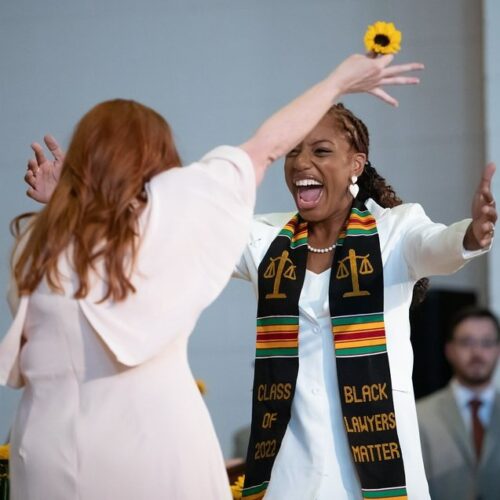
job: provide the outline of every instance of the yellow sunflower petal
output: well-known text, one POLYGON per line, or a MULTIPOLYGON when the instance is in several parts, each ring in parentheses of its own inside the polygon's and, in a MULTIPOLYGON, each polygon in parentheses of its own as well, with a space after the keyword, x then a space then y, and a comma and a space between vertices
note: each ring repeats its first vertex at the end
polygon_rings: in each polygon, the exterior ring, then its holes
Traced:
POLYGON ((369 39, 365 38, 364 45, 365 43, 365 51, 368 52, 372 52, 373 50, 373 39, 369 39))
POLYGON ((236 481, 231 486, 231 492, 234 500, 238 500, 242 498, 242 490, 244 486, 244 481, 245 475, 240 475, 236 481))
POLYGON ((402 40, 402 33, 399 31, 397 30, 393 33, 392 38, 396 44, 397 43, 400 44, 402 40))
POLYGON ((207 387, 205 382, 201 379, 196 379, 196 383, 199 390, 202 395, 206 394, 207 390, 207 387))
POLYGON ((390 28, 388 23, 381 21, 379 21, 377 31, 382 34, 388 35, 390 32, 390 28))
POLYGON ((376 35, 376 31, 374 27, 373 26, 369 26, 365 34, 365 39, 366 37, 370 37, 372 38, 376 35))
POLYGON ((8 460, 9 458, 9 445, 1 445, 0 448, 0 459, 3 460, 8 460))

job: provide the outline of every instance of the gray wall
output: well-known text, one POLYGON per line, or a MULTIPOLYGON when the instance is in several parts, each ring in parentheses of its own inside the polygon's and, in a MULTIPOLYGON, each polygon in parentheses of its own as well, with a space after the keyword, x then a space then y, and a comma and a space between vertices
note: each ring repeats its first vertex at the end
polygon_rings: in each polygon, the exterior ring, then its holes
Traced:
MULTIPOLYGON (((486 140, 486 156, 488 161, 496 161, 497 167, 496 178, 494 184, 494 195, 497 201, 497 205, 500 206, 500 168, 500 59, 498 55, 498 44, 500 37, 498 26, 500 22, 500 3, 496 0, 485 0, 483 13, 484 23, 484 54, 485 76, 485 106, 486 140)), ((489 285, 490 306, 495 310, 496 314, 500 316, 500 245, 495 245, 488 257, 490 274, 489 285)), ((500 383, 500 370, 499 372, 499 385, 500 383)))
MULTIPOLYGON (((485 112, 486 134, 486 156, 489 161, 496 161, 497 171, 493 187, 493 192, 499 207, 500 193, 500 112, 500 61, 498 55, 498 45, 500 38, 498 27, 500 20, 500 3, 496 0, 484 0, 483 20, 484 28, 484 55, 485 77, 485 112)), ((500 246, 496 243, 488 256, 488 263, 489 305, 500 318, 500 246)), ((497 365, 496 376, 496 385, 500 390, 500 365, 497 365)))
MULTIPOLYGON (((397 111, 368 96, 351 96, 344 101, 363 117, 372 133, 372 162, 387 177, 406 201, 420 201, 433 219, 448 223, 468 215, 471 194, 484 161, 481 58, 482 38, 480 2, 467 0, 377 0, 286 0, 183 0, 179 1, 155 0, 43 0, 3 0, 0 5, 0 136, 2 141, 0 235, 1 268, 0 283, 4 289, 7 282, 7 256, 11 241, 7 231, 8 220, 20 212, 37 208, 24 197, 23 173, 29 153, 28 144, 49 130, 65 143, 76 120, 95 102, 117 96, 137 99, 158 109, 172 123, 185 163, 195 159, 218 143, 240 144, 268 114, 318 79, 350 52, 363 50, 362 38, 367 25, 378 19, 393 20, 403 32, 403 50, 399 60, 422 60, 427 66, 421 87, 393 90, 402 103, 397 111)), ((250 415, 251 360, 254 339, 253 324, 255 305, 252 291, 246 283, 233 282, 201 318, 189 348, 194 375, 204 379, 208 386, 207 402, 226 456, 231 455, 231 436, 235 429, 247 423, 250 415)), ((281 163, 270 173, 259 192, 257 212, 291 210, 292 204, 282 182, 281 163)), ((482 259, 450 278, 436 278, 434 284, 477 289, 483 297, 486 290, 486 261, 482 259)), ((0 437, 5 433, 13 416, 16 394, 0 388, 0 437)), ((0 306, 0 338, 10 323, 6 306, 0 306)))

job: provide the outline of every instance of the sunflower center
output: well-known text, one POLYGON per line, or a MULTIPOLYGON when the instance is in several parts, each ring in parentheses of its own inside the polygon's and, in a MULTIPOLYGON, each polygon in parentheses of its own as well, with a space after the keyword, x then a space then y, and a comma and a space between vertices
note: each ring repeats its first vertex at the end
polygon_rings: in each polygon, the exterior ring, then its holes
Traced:
POLYGON ((377 34, 374 39, 375 44, 384 47, 388 46, 390 44, 390 40, 388 36, 384 34, 377 34))

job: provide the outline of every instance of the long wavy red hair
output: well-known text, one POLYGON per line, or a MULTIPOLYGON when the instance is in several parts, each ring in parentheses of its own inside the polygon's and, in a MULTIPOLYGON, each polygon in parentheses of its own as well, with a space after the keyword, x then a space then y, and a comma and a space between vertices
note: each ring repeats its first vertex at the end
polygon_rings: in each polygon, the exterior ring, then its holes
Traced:
POLYGON ((21 230, 20 221, 29 214, 24 214, 13 220, 12 229, 19 241, 26 233, 26 243, 19 251, 13 264, 14 275, 20 295, 31 294, 44 277, 53 291, 62 291, 61 278, 58 268, 58 257, 71 245, 71 264, 79 279, 79 285, 74 298, 84 298, 89 292, 89 273, 102 258, 106 275, 107 291, 102 299, 124 300, 135 289, 130 280, 130 274, 138 248, 138 218, 146 202, 145 185, 154 175, 181 164, 168 123, 155 111, 134 101, 118 99, 99 103, 85 115, 77 125, 65 158, 58 184, 48 204, 21 230))

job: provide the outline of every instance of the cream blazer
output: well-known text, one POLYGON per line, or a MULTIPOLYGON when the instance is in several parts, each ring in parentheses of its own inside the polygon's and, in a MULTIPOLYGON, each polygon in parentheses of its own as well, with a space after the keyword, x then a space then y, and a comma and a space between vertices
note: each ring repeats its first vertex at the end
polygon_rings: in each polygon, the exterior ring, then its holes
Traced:
MULTIPOLYGON (((240 148, 221 146, 211 151, 198 162, 187 167, 171 169, 154 177, 146 187, 148 203, 140 219, 140 232, 141 238, 137 265, 131 280, 137 291, 122 302, 107 301, 99 304, 105 290, 105 283, 96 272, 88 296, 78 302, 89 322, 121 364, 128 366, 136 366, 151 359, 180 337, 190 335, 202 311, 217 297, 227 283, 248 238, 255 199, 255 175, 249 156, 240 148)), ((18 297, 15 287, 11 282, 9 301, 14 319, 8 331, 0 343, 0 384, 17 388, 24 384, 19 368, 19 353, 29 296, 18 297)))

